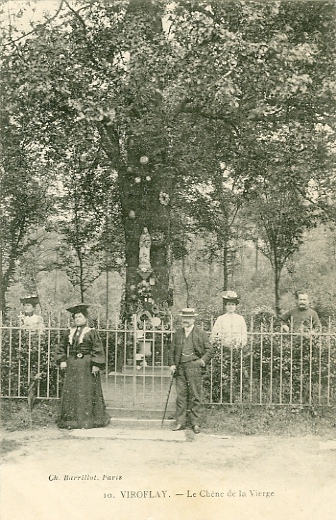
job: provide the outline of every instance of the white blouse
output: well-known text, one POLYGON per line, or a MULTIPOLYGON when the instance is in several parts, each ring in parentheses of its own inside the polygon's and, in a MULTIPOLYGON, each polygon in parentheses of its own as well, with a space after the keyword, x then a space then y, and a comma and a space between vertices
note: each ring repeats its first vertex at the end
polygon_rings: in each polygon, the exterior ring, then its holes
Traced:
POLYGON ((34 314, 30 316, 22 316, 22 318, 21 327, 24 329, 34 331, 43 332, 44 328, 44 324, 42 316, 36 315, 34 314))
POLYGON ((221 345, 228 347, 241 347, 246 345, 247 341, 247 328, 246 323, 243 316, 233 313, 226 313, 226 314, 219 316, 216 321, 212 330, 210 338, 212 342, 217 339, 221 340, 221 345))

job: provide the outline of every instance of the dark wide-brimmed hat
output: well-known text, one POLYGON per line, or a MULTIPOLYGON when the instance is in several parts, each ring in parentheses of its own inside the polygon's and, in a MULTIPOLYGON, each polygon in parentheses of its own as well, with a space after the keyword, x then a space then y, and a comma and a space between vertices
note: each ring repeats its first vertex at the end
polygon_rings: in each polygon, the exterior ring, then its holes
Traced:
POLYGON ((67 311, 73 315, 78 313, 82 313, 86 317, 88 313, 88 309, 89 305, 82 303, 71 306, 65 310, 67 310, 67 311))
POLYGON ((178 315, 182 317, 194 318, 195 317, 199 315, 196 313, 194 308, 183 308, 179 314, 178 315))
POLYGON ((226 291, 222 293, 223 302, 226 303, 233 303, 237 304, 239 303, 239 299, 237 293, 234 291, 226 291))
POLYGON ((31 295, 24 297, 20 298, 20 302, 23 304, 30 304, 34 306, 35 306, 39 303, 39 299, 37 295, 31 295))

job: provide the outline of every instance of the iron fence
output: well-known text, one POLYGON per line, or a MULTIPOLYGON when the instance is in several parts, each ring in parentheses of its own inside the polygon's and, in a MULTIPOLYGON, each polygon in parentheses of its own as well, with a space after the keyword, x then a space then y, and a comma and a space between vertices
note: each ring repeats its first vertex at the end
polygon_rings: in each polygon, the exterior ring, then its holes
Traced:
MULTIPOLYGON (((293 333, 282 332, 272 320, 257 325, 251 320, 248 329, 248 342, 243 348, 228 348, 218 343, 214 344, 213 357, 206 370, 203 385, 203 402, 214 404, 293 405, 330 405, 335 403, 336 334, 330 322, 321 332, 293 333)), ((101 376, 105 398, 111 406, 119 408, 135 408, 162 409, 170 382, 170 371, 168 365, 168 352, 174 333, 173 321, 156 329, 146 322, 139 323, 134 316, 132 321, 121 324, 117 318, 114 324, 97 325, 98 330, 106 350, 106 364, 101 376)), ((26 398, 31 380, 36 379, 37 398, 57 399, 60 395, 63 381, 63 376, 53 359, 53 354, 67 328, 67 324, 55 323, 48 319, 44 330, 40 333, 33 330, 26 330, 12 322, 0 325, 0 395, 4 398, 26 398)))

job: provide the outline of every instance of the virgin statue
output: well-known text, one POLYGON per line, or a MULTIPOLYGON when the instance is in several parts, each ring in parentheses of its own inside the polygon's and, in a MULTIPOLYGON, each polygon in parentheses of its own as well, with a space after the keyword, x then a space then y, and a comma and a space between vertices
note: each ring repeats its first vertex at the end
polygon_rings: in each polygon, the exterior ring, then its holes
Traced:
POLYGON ((151 237, 146 226, 144 228, 139 240, 139 269, 143 271, 151 271, 150 255, 151 241, 151 237))

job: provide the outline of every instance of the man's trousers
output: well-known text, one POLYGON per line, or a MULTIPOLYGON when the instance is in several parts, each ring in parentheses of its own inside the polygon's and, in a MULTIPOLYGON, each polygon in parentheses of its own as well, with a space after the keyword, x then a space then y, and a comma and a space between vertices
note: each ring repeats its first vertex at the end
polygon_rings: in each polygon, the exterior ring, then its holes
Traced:
POLYGON ((185 363, 181 363, 177 369, 176 374, 176 390, 177 394, 176 411, 176 421, 183 426, 185 426, 187 422, 187 411, 190 411, 188 416, 191 426, 200 425, 202 418, 202 406, 201 402, 202 382, 202 376, 203 372, 202 367, 196 366, 193 361, 185 363))

